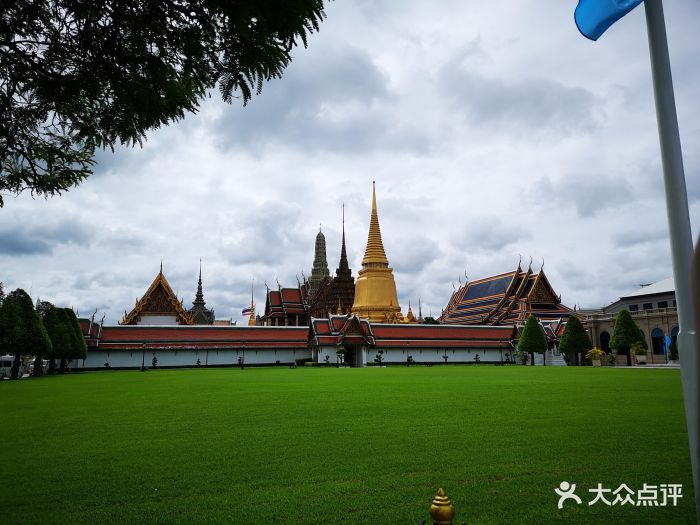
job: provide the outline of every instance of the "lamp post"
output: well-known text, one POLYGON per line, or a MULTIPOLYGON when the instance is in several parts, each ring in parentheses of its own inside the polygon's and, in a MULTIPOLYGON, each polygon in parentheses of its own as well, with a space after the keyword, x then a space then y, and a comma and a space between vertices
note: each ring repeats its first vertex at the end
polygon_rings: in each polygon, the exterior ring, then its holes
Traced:
POLYGON ((142 346, 142 364, 140 370, 141 372, 145 371, 145 355, 146 343, 143 343, 142 346))

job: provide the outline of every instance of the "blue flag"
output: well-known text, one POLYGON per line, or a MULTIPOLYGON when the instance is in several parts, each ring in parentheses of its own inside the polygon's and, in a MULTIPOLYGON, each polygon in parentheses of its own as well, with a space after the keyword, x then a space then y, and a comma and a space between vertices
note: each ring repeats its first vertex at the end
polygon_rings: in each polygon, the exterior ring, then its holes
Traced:
POLYGON ((575 10, 574 16, 576 24, 580 32, 586 37, 595 41, 614 23, 640 4, 644 0, 580 0, 575 10))

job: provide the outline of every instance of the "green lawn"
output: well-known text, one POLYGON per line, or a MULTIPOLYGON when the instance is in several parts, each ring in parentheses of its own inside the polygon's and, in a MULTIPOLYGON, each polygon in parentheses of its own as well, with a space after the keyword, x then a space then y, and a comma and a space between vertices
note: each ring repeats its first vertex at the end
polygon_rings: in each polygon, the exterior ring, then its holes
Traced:
POLYGON ((682 404, 680 377, 677 370, 611 369, 549 367, 497 367, 484 365, 370 369, 213 369, 136 372, 101 372, 0 383, 2 460, 0 464, 1 523, 294 523, 416 524, 425 518, 433 495, 441 485, 455 505, 458 519, 470 523, 694 523, 691 473, 682 404), (588 490, 600 483, 615 490, 622 482, 636 490, 644 484, 683 483, 683 496, 677 507, 588 506, 588 490), (576 484, 584 505, 557 510, 554 490, 564 479, 576 484))

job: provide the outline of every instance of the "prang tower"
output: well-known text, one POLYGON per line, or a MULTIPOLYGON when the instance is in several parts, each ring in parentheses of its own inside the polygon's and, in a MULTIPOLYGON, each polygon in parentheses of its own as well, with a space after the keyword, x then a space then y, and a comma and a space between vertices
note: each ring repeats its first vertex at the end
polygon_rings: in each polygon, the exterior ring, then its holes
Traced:
POLYGON ((355 293, 352 313, 356 313, 374 323, 397 323, 404 322, 397 296, 396 286, 392 269, 389 265, 382 241, 377 211, 375 186, 373 181, 373 188, 372 205, 368 240, 365 253, 355 286, 355 293))
POLYGON ((330 278, 330 274, 327 261, 325 237, 319 227, 319 232, 316 237, 315 246, 315 254, 310 278, 309 279, 309 296, 312 301, 326 279, 330 278))

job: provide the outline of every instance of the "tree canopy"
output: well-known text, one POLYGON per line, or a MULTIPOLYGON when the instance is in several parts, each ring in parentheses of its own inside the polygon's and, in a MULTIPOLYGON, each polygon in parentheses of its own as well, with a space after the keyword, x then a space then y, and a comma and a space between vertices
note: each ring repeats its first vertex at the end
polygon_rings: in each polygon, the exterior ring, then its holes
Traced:
POLYGON ((518 352, 522 352, 531 354, 538 353, 544 353, 547 349, 547 342, 544 330, 538 320, 534 315, 530 315, 527 319, 522 332, 517 346, 518 352))
POLYGON ((618 314, 615 320, 612 336, 609 343, 611 348, 624 352, 629 350, 632 345, 637 342, 643 342, 646 346, 639 328, 633 320, 629 311, 623 309, 618 314))
POLYGON ((117 144, 142 144, 148 131, 181 119, 188 112, 196 112, 201 99, 216 86, 227 103, 239 97, 245 105, 255 93, 261 93, 264 81, 280 77, 290 61, 292 49, 301 42, 306 47, 308 35, 317 30, 324 17, 323 0, 239 0, 235 1, 189 0, 108 0, 97 2, 85 0, 16 0, 4 3, 0 13, 0 185, 0 207, 3 192, 19 193, 26 190, 38 195, 56 195, 80 183, 91 174, 96 148, 113 148, 117 144))
POLYGON ((567 321, 566 325, 559 344, 559 351, 574 359, 570 362, 578 362, 577 357, 581 354, 585 355, 592 347, 592 343, 588 334, 578 318, 573 314, 567 321))
POLYGON ((40 359, 51 351, 51 342, 29 295, 23 289, 16 289, 7 295, 0 309, 0 353, 16 355, 13 367, 13 377, 15 377, 19 368, 19 360, 21 355, 33 355, 40 359))

